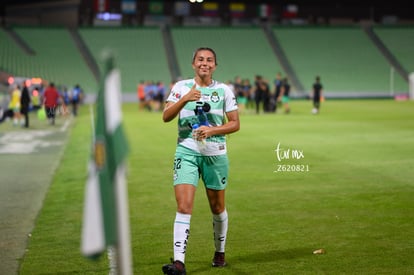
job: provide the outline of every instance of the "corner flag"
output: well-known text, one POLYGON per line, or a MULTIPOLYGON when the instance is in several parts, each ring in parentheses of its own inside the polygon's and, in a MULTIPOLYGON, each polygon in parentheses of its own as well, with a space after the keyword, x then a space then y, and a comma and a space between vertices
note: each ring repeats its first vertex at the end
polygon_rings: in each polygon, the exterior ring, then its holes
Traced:
POLYGON ((113 58, 109 57, 106 61, 106 66, 104 75, 101 81, 97 99, 97 112, 96 127, 94 135, 92 155, 89 164, 89 174, 86 186, 83 219, 81 250, 82 254, 87 257, 98 257, 105 251, 108 246, 116 246, 119 262, 123 274, 131 274, 129 222, 125 161, 128 151, 128 147, 122 126, 120 79, 120 71, 113 68, 113 58))

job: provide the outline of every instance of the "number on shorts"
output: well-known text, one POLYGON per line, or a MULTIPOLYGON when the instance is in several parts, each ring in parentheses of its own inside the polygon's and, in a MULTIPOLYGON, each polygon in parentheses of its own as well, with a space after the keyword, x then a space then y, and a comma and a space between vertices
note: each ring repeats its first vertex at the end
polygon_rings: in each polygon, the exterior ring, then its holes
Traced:
POLYGON ((183 159, 179 158, 175 158, 174 161, 174 170, 182 169, 181 168, 181 160, 183 159))

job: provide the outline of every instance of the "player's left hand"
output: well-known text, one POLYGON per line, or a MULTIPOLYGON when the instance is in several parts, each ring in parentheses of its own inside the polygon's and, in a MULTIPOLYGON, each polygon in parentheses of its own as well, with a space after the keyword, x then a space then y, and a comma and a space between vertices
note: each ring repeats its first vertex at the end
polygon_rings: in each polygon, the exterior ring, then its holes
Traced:
POLYGON ((205 139, 210 136, 211 127, 205 126, 201 126, 201 127, 197 129, 196 133, 196 137, 194 137, 198 140, 202 140, 205 139))

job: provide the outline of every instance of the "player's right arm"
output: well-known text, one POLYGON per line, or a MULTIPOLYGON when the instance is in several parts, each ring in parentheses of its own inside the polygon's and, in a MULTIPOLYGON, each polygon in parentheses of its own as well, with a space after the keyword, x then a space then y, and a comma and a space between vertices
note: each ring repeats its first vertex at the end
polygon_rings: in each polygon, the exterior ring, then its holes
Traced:
POLYGON ((176 117, 187 102, 200 100, 201 96, 201 92, 200 91, 196 89, 196 84, 194 84, 189 92, 184 95, 176 102, 169 101, 166 104, 163 111, 163 120, 164 122, 168 122, 172 120, 176 117))

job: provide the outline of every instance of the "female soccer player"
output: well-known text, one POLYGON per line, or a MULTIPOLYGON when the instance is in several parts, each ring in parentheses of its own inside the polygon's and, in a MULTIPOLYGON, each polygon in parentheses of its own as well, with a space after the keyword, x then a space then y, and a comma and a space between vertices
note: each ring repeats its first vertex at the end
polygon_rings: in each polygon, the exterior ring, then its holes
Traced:
POLYGON ((228 217, 225 205, 225 191, 228 181, 228 172, 229 166, 226 148, 226 135, 238 131, 240 127, 238 108, 234 94, 228 86, 213 79, 212 77, 217 65, 216 60, 216 54, 212 48, 201 47, 193 53, 192 66, 195 73, 195 78, 178 81, 172 88, 163 111, 163 122, 169 122, 178 116, 178 138, 174 162, 174 173, 173 177, 175 194, 177 205, 173 235, 173 247, 174 257, 173 262, 162 267, 164 274, 186 274, 185 263, 185 256, 190 229, 190 222, 196 190, 200 177, 204 184, 212 215, 215 247, 215 251, 212 263, 212 267, 224 267, 226 264, 224 256, 228 224, 228 217))

